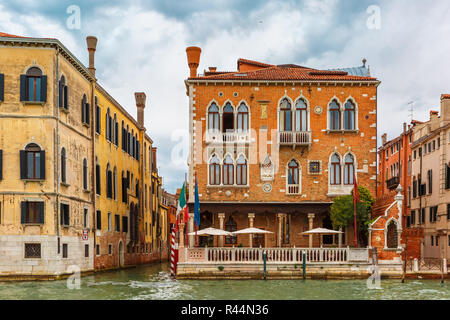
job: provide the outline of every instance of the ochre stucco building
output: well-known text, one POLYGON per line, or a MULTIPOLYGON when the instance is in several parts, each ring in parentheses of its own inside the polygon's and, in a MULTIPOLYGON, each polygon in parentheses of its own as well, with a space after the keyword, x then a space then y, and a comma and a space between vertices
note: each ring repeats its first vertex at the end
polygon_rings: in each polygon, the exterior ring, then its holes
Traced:
MULTIPOLYGON (((318 237, 305 237, 300 233, 316 227, 332 228, 329 211, 335 197, 350 194, 353 188, 353 171, 360 186, 366 187, 375 198, 376 193, 377 157, 377 88, 380 82, 371 76, 366 65, 355 68, 331 70, 319 70, 291 64, 274 65, 243 59, 237 61, 237 71, 219 71, 214 67, 200 75, 197 74, 201 50, 197 47, 189 47, 186 52, 191 76, 185 81, 189 103, 190 146, 189 169, 189 212, 193 212, 194 177, 196 173, 198 181, 201 215, 201 228, 211 226, 232 231, 252 226, 274 232, 266 236, 243 236, 211 239, 201 238, 202 243, 208 240, 210 245, 229 246, 306 247, 319 245, 318 237)), ((349 226, 342 237, 324 237, 324 246, 353 245, 353 227, 349 226)), ((192 213, 188 231, 193 230, 192 213)), ((195 240, 191 237, 189 243, 192 247, 195 240)))
MULTIPOLYGON (((96 37, 88 37, 89 67, 85 67, 58 39, 30 38, 0 33, 0 197, 0 275, 33 276, 57 276, 70 272, 68 267, 74 265, 82 272, 150 262, 166 258, 161 255, 159 235, 156 229, 160 198, 153 184, 155 175, 153 162, 156 156, 151 138, 147 135, 144 123, 145 93, 136 93, 137 121, 98 83, 95 74, 94 58, 97 42, 96 37)), ((161 185, 161 176, 156 178, 161 185)))

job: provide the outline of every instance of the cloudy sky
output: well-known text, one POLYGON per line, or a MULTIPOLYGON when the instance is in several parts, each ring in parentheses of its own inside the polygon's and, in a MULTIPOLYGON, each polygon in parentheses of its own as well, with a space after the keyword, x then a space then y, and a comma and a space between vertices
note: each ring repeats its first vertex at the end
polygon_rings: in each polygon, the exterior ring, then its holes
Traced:
POLYGON ((136 117, 134 91, 147 92, 146 126, 158 149, 158 165, 168 191, 172 192, 182 184, 187 169, 185 160, 174 163, 171 156, 182 146, 188 147, 186 138, 182 138, 188 127, 188 103, 184 81, 188 74, 185 47, 194 44, 203 48, 199 71, 215 65, 221 70, 235 70, 237 58, 246 58, 274 64, 294 63, 315 68, 330 68, 360 66, 363 58, 367 59, 372 75, 381 80, 378 99, 378 136, 387 131, 389 139, 400 134, 403 122, 412 120, 408 102, 414 101, 413 119, 428 120, 430 109, 439 110, 440 93, 450 93, 450 21, 450 0, 423 1, 393 0, 292 0, 280 1, 196 0, 120 1, 6 0, 0 0, 0 31, 24 36, 57 38, 87 66, 88 60, 85 38, 88 34, 98 36, 96 59, 97 76, 100 82, 132 115, 136 117), (80 25, 74 18, 78 7, 80 14, 80 25))

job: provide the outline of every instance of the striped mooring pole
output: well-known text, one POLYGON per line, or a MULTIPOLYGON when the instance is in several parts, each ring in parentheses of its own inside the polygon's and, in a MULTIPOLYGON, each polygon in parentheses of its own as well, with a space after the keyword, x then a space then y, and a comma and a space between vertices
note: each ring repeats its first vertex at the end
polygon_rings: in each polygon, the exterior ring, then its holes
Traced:
POLYGON ((175 230, 176 229, 172 228, 171 251, 170 262, 170 267, 171 275, 174 277, 176 277, 176 272, 178 260, 178 246, 175 241, 175 230))

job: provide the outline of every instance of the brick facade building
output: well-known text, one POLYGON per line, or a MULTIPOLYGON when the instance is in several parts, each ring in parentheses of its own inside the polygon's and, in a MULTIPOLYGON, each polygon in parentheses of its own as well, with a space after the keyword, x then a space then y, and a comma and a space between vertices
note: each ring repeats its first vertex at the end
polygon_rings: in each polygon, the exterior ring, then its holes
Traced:
MULTIPOLYGON (((201 228, 210 226, 228 230, 242 229, 251 226, 274 232, 266 236, 240 236, 215 239, 203 240, 219 246, 288 246, 307 247, 311 239, 299 234, 313 227, 332 228, 328 210, 335 197, 350 194, 353 188, 353 171, 360 185, 364 186, 375 196, 376 192, 377 120, 377 87, 380 82, 371 76, 365 65, 357 68, 333 70, 318 70, 291 64, 283 65, 274 65, 243 59, 238 60, 237 71, 223 72, 211 67, 202 75, 197 74, 201 50, 196 47, 188 47, 187 52, 190 76, 185 82, 189 99, 190 150, 189 167, 189 199, 193 199, 194 175, 197 174, 201 214, 201 228)), ((350 245, 354 228, 347 227, 341 244, 350 245)), ((324 236, 324 245, 338 245, 338 238, 324 236)), ((189 200, 189 211, 193 213, 193 201, 189 200)), ((319 239, 314 236, 314 246, 319 245, 319 239)), ((190 220, 189 231, 194 229, 190 220)))

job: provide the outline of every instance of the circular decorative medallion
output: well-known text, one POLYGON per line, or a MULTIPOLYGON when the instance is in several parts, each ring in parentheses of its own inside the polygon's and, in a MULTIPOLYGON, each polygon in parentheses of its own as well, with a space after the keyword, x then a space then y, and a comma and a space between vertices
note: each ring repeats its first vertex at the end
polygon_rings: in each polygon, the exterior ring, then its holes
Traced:
POLYGON ((272 190, 272 185, 269 183, 265 183, 262 187, 263 191, 267 193, 271 192, 272 190))
POLYGON ((314 108, 314 112, 317 114, 321 114, 322 112, 322 107, 321 106, 317 106, 314 108))

